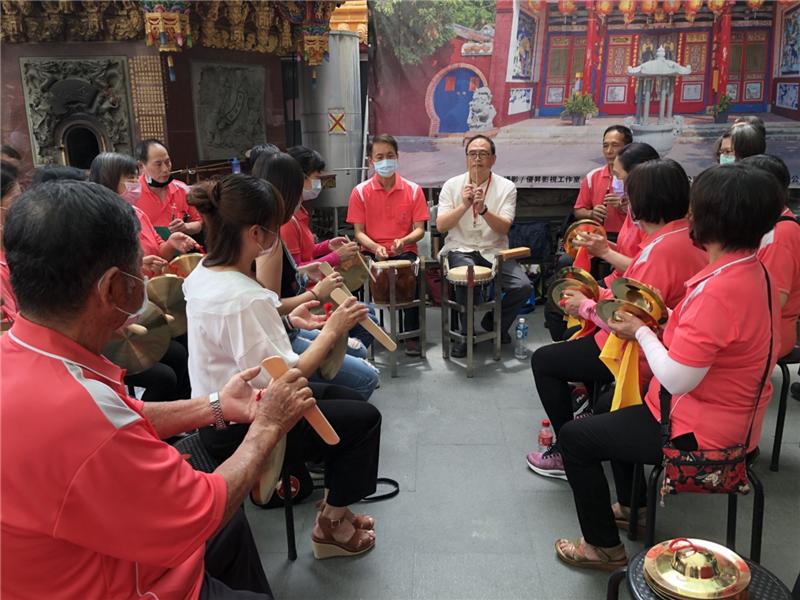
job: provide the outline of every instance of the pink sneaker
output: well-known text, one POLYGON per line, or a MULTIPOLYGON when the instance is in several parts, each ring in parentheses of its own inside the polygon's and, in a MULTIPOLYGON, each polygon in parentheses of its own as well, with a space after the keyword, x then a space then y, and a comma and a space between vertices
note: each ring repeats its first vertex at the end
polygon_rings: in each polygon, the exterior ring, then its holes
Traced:
POLYGON ((562 457, 556 446, 551 446, 544 452, 532 452, 527 455, 527 463, 530 469, 542 476, 562 479, 567 480, 563 464, 562 457))

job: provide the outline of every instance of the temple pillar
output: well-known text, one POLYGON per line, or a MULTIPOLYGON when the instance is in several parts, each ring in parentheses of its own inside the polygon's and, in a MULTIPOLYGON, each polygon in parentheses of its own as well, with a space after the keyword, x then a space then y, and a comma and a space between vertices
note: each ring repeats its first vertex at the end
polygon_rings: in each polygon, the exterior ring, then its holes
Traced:
POLYGON ((582 93, 592 94, 593 90, 592 81, 595 48, 597 31, 596 23, 597 19, 595 12, 594 0, 590 0, 585 4, 588 14, 585 53, 583 69, 583 84, 582 93))
POLYGON ((720 21, 720 25, 718 47, 718 58, 719 56, 718 69, 719 75, 718 82, 717 99, 726 94, 729 71, 731 39, 732 17, 732 10, 731 3, 726 3, 720 21))

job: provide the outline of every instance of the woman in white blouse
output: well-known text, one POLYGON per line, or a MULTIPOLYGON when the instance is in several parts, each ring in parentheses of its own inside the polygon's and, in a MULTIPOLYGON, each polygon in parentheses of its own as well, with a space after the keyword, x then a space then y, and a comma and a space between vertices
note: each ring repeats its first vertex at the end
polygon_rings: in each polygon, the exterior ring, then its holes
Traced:
MULTIPOLYGON (((317 302, 304 303, 282 320, 277 310, 279 296, 257 283, 253 270, 254 258, 274 251, 280 241, 277 232, 283 212, 281 195, 267 182, 249 175, 235 174, 194 187, 188 201, 203 215, 207 255, 185 282, 188 324, 189 369, 193 393, 206 394, 219 390, 231 375, 242 370, 242 365, 253 367, 269 356, 281 356, 288 365, 300 369, 308 378, 333 347, 334 342, 367 314, 367 309, 351 299, 334 311, 311 346, 299 356, 292 349, 286 327, 318 328, 323 319, 308 312, 317 302)), ((327 446, 303 419, 287 435, 287 461, 293 464, 307 460, 325 463, 325 486, 328 491, 311 535, 316 558, 364 553, 375 545, 374 520, 367 515, 354 515, 347 507, 374 492, 376 483, 381 422, 381 415, 374 406, 359 400, 316 397, 319 407, 342 439, 336 446, 327 446)), ((218 459, 231 452, 243 438, 247 425, 238 424, 224 429, 201 430, 201 439, 218 459)), ((263 371, 253 382, 254 386, 265 387, 270 377, 263 371)))

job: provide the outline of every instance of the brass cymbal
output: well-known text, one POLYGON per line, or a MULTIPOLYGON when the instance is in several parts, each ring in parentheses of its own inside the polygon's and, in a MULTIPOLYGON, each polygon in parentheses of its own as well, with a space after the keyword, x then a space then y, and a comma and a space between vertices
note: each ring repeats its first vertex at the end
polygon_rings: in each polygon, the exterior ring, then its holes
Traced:
POLYGON ((575 290, 580 292, 585 296, 596 301, 598 296, 594 295, 594 290, 582 283, 571 279, 561 279, 554 282, 550 291, 552 301, 560 308, 561 308, 560 302, 563 297, 564 292, 568 290, 575 290))
POLYGON ((326 380, 330 381, 337 375, 344 361, 346 353, 348 341, 348 336, 345 334, 339 338, 327 356, 322 362, 319 367, 320 375, 326 380))
POLYGON ((564 237, 564 249, 567 254, 573 257, 577 255, 579 247, 574 244, 575 240, 579 241, 587 235, 591 233, 600 235, 607 237, 604 227, 593 220, 589 219, 582 219, 572 223, 566 231, 564 237))
POLYGON ((667 598, 706 600, 707 599, 738 599, 747 597, 746 591, 751 579, 751 573, 748 565, 740 556, 723 546, 709 541, 691 538, 679 538, 657 544, 648 550, 644 560, 643 568, 645 580, 659 596, 667 598))
POLYGON ((174 274, 180 277, 185 278, 193 271, 200 262, 204 256, 202 253, 189 253, 177 257, 171 260, 169 264, 170 271, 174 274))
POLYGON ((187 332, 186 304, 182 285, 184 280, 176 275, 168 274, 155 277, 149 280, 147 290, 149 300, 156 304, 164 313, 173 337, 182 335, 187 332))
POLYGON ((668 310, 661 297, 658 291, 644 283, 629 278, 621 277, 614 280, 611 287, 613 293, 616 298, 625 300, 638 306, 652 316, 658 324, 662 324, 666 322, 668 317, 668 310))
POLYGON ((617 321, 616 312, 619 310, 623 310, 635 316, 641 320, 649 327, 654 328, 658 326, 658 322, 654 317, 639 306, 631 302, 614 298, 616 299, 601 300, 597 303, 596 308, 597 315, 606 323, 617 321))
POLYGON ((351 291, 356 291, 362 287, 369 277, 369 273, 362 258, 355 257, 341 263, 336 269, 342 276, 346 287, 351 291))
POLYGON ((586 296, 596 299, 599 297, 600 291, 599 285, 590 273, 583 269, 575 267, 567 267, 560 270, 554 277, 554 281, 566 280, 573 281, 592 292, 586 296))
POLYGON ((172 336, 164 314, 160 308, 153 302, 148 302, 147 308, 136 324, 127 327, 123 330, 115 332, 103 352, 106 357, 119 366, 125 369, 127 374, 134 375, 149 369, 161 359, 167 351, 172 336))

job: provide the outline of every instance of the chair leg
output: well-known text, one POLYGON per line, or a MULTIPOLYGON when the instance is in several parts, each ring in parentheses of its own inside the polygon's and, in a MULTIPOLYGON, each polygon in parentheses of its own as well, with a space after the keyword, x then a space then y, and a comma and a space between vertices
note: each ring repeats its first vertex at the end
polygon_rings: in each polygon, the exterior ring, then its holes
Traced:
POLYGON ((474 298, 475 290, 472 288, 467 288, 467 308, 465 318, 466 318, 467 346, 467 377, 471 379, 474 375, 474 298))
POLYGON ((633 468, 634 469, 630 500, 629 505, 630 511, 629 516, 628 539, 636 542, 638 535, 638 526, 639 500, 644 477, 644 469, 642 464, 635 464, 633 468))
POLYGON ((753 517, 752 521, 751 536, 750 560, 760 564, 761 545, 762 541, 763 526, 764 508, 765 503, 763 484, 749 465, 747 471, 748 477, 754 490, 753 517))
POLYGON ((726 532, 726 546, 735 552, 736 538, 737 517, 738 495, 736 494, 728 494, 728 506, 726 532))
POLYGON ((421 259, 418 277, 417 299, 419 303, 418 311, 419 313, 419 325, 420 333, 419 338, 421 358, 426 359, 426 294, 425 271, 425 261, 421 259))
MULTIPOLYGON (((391 338, 398 344, 398 352, 400 349, 401 344, 398 340, 398 312, 393 303, 389 308, 390 334, 391 338)), ((390 365, 390 376, 393 378, 397 377, 397 351, 389 353, 390 365)))
POLYGON ((287 462, 284 461, 281 475, 284 489, 284 508, 288 555, 288 559, 293 561, 297 559, 297 553, 295 537, 292 500, 291 477, 287 462))
POLYGON ((450 319, 451 309, 449 306, 449 290, 443 264, 441 263, 441 299, 440 305, 441 311, 441 329, 442 355, 444 360, 448 360, 450 356, 450 319))
POLYGON ((610 575, 607 587, 607 600, 618 600, 619 596, 619 589, 622 582, 627 577, 627 567, 623 567, 616 570, 610 575))
POLYGON ((779 363, 782 375, 782 381, 779 402, 778 412, 771 460, 770 465, 770 470, 776 473, 779 469, 779 465, 781 446, 786 412, 790 378, 788 365, 779 363))
POLYGON ((655 543, 655 528, 658 485, 659 477, 663 470, 663 466, 659 464, 654 466, 651 472, 648 480, 647 501, 647 513, 645 541, 645 547, 652 547, 655 543))
POLYGON ((494 324, 494 360, 498 362, 501 358, 501 343, 502 334, 501 330, 502 312, 502 260, 498 264, 498 274, 495 279, 494 292, 493 322, 494 324))

